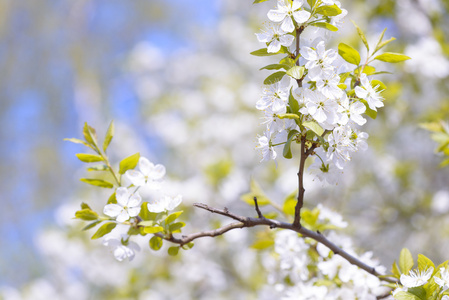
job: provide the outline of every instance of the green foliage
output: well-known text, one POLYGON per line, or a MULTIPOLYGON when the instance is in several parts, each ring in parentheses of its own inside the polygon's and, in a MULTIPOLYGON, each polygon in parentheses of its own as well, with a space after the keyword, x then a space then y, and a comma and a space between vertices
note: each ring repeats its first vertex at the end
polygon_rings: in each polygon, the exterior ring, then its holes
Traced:
POLYGON ((114 126, 114 122, 112 120, 108 128, 103 144, 103 150, 105 153, 110 143, 111 142, 114 135, 115 130, 114 126))
POLYGON ((82 178, 79 180, 88 184, 104 188, 113 188, 114 186, 113 184, 104 180, 100 179, 94 179, 82 178))
POLYGON ((366 109, 365 114, 371 118, 374 119, 378 118, 377 117, 377 111, 371 109, 368 104, 366 100, 360 99, 361 102, 365 105, 366 109))
POLYGON ((287 71, 287 75, 288 75, 293 78, 298 80, 302 78, 304 74, 305 68, 302 66, 294 66, 287 71))
POLYGON ((411 252, 406 248, 403 248, 400 253, 399 260, 399 267, 402 273, 404 274, 408 274, 409 271, 413 268, 414 262, 411 252))
POLYGON ((241 196, 241 200, 245 202, 250 205, 254 205, 254 197, 257 197, 258 205, 261 206, 267 205, 271 203, 269 199, 265 194, 259 184, 253 179, 251 179, 250 188, 250 192, 245 194, 241 196))
POLYGON ((96 166, 89 167, 88 166, 87 171, 108 171, 108 167, 105 165, 94 165, 96 166))
POLYGON ((280 81, 284 76, 287 73, 283 71, 278 71, 280 72, 276 72, 270 75, 264 80, 264 84, 266 85, 270 85, 280 81))
POLYGON ((172 256, 176 256, 178 254, 179 250, 179 246, 172 246, 174 247, 169 247, 168 252, 169 255, 172 256))
POLYGON ((334 5, 325 5, 318 7, 315 11, 315 13, 320 14, 324 16, 329 17, 336 16, 342 13, 342 11, 337 5, 333 4, 334 5))
POLYGON ((324 129, 317 123, 314 121, 307 121, 309 122, 304 122, 302 125, 307 128, 311 130, 316 134, 319 136, 320 136, 324 133, 324 129))
POLYGON ((390 63, 397 63, 405 61, 410 59, 411 58, 407 56, 399 53, 385 52, 387 53, 380 54, 373 58, 376 60, 377 60, 390 63))
POLYGON ((312 23, 309 25, 313 26, 326 29, 330 31, 338 31, 338 28, 331 24, 326 22, 315 22, 317 23, 312 23))
POLYGON ((283 156, 288 159, 290 159, 292 158, 291 145, 292 140, 300 133, 296 130, 293 130, 289 132, 287 141, 283 149, 283 156))
POLYGON ((97 220, 93 222, 92 222, 85 226, 82 230, 85 231, 90 229, 94 227, 103 221, 101 220, 97 220))
POLYGON ((410 293, 401 291, 397 293, 396 293, 394 297, 397 300, 423 300, 418 297, 410 293))
POLYGON ((294 113, 298 113, 300 108, 298 101, 295 99, 292 93, 292 90, 293 88, 290 89, 288 104, 291 112, 294 113))
POLYGON ((176 220, 183 212, 184 211, 179 211, 177 212, 172 213, 165 219, 165 223, 167 224, 170 224, 176 220))
POLYGON ((181 232, 180 229, 184 227, 186 224, 183 222, 175 222, 177 223, 170 224, 169 227, 169 232, 173 233, 180 232, 181 232))
POLYGON ((117 223, 112 222, 108 222, 108 223, 103 224, 91 238, 92 239, 97 239, 109 233, 116 227, 117 223))
POLYGON ((260 70, 265 70, 263 69, 270 70, 277 70, 281 69, 288 70, 290 69, 290 66, 285 64, 271 64, 261 68, 260 70))
POLYGON ((360 63, 360 59, 361 61, 360 55, 357 50, 346 44, 342 43, 340 43, 338 47, 338 52, 341 57, 347 62, 358 66, 360 63))
POLYGON ((436 272, 434 263, 428 258, 422 254, 418 254, 418 270, 422 271, 426 270, 431 267, 432 267, 436 272))
POLYGON ((252 243, 251 248, 258 250, 263 250, 272 247, 274 244, 274 236, 272 232, 267 230, 262 230, 264 231, 258 231, 255 236, 255 241, 252 243))
POLYGON ((148 202, 143 202, 141 206, 141 210, 139 214, 142 220, 149 221, 155 221, 157 218, 158 217, 158 213, 154 213, 149 211, 148 208, 148 202))
POLYGON ((285 47, 281 47, 281 48, 278 52, 274 53, 271 53, 267 51, 267 48, 263 48, 252 52, 249 54, 256 56, 271 56, 279 54, 288 53, 288 51, 285 47))
POLYGON ((99 217, 97 213, 93 211, 89 208, 87 208, 76 212, 75 214, 75 218, 81 219, 87 221, 99 220, 98 219, 99 217))
POLYGON ((145 227, 144 230, 145 233, 152 234, 164 231, 164 228, 161 226, 153 226, 149 227, 145 227))
POLYGON ((361 39, 367 50, 368 52, 369 50, 369 45, 367 41, 366 37, 363 32, 357 25, 354 21, 351 20, 351 21, 356 28, 359 36, 361 39))
POLYGON ((150 239, 149 244, 149 245, 152 250, 159 251, 163 244, 163 239, 157 236, 154 236, 150 239))
POLYGON ((81 154, 76 154, 77 158, 81 161, 87 163, 89 163, 103 161, 103 159, 102 157, 98 155, 89 154, 79 153, 81 154))
POLYGON ((119 174, 124 174, 127 170, 134 169, 137 165, 139 161, 140 157, 140 153, 136 153, 136 154, 130 156, 122 160, 119 165, 119 174))

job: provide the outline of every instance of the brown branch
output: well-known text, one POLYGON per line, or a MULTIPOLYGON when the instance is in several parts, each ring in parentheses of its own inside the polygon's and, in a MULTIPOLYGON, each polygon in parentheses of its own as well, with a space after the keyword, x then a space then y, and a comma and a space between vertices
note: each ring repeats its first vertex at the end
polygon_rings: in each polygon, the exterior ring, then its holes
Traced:
POLYGON ((258 204, 257 197, 254 197, 255 208, 259 218, 264 218, 264 217, 259 208, 258 204))
MULTIPOLYGON (((357 266, 362 269, 371 274, 378 277, 383 275, 376 271, 374 267, 371 267, 337 246, 320 233, 312 231, 303 227, 297 227, 292 224, 275 220, 264 218, 255 218, 240 216, 229 212, 226 208, 222 210, 200 203, 192 204, 196 207, 237 220, 239 222, 234 222, 217 229, 209 231, 204 231, 184 236, 177 238, 172 235, 168 236, 165 236, 159 233, 158 236, 168 241, 181 245, 181 246, 199 238, 206 237, 214 237, 219 236, 231 230, 241 228, 246 228, 258 226, 268 226, 271 228, 280 228, 294 231, 301 234, 304 237, 310 238, 326 246, 337 255, 339 255, 345 259, 350 263, 357 266)), ((393 283, 397 283, 396 279, 382 277, 381 280, 393 283)))
POLYGON ((306 152, 305 145, 306 140, 305 136, 301 136, 301 145, 300 149, 301 153, 300 158, 300 164, 299 169, 297 174, 298 178, 298 191, 297 202, 295 208, 295 214, 294 219, 293 226, 300 228, 301 227, 300 220, 301 219, 300 212, 303 206, 304 202, 304 192, 305 192, 303 179, 305 162, 308 156, 308 153, 306 152))

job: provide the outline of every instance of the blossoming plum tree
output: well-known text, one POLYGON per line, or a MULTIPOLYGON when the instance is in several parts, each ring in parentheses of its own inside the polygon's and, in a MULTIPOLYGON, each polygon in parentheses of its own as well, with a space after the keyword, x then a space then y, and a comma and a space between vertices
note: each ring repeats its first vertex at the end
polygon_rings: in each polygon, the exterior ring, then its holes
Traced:
MULTIPOLYGON (((273 296, 284 299, 306 299, 378 299, 382 298, 409 299, 447 299, 449 269, 447 262, 436 267, 432 261, 423 255, 419 255, 417 268, 412 271, 415 262, 407 248, 401 251, 398 261, 394 263, 390 275, 372 256, 371 251, 358 256, 349 239, 337 230, 347 225, 339 215, 319 205, 314 209, 304 208, 304 174, 307 160, 314 160, 308 170, 321 181, 334 185, 338 183, 341 174, 355 152, 368 149, 368 134, 359 128, 368 122, 366 117, 376 119, 378 109, 384 106, 382 92, 388 87, 373 77, 381 73, 373 66, 373 62, 399 63, 410 58, 399 53, 377 53, 395 39, 383 40, 385 29, 374 48, 371 48, 362 30, 354 24, 366 50, 366 55, 361 55, 355 48, 340 42, 337 50, 329 48, 327 42, 332 32, 337 31, 347 13, 338 0, 278 0, 275 8, 267 12, 268 21, 256 37, 265 47, 250 53, 256 56, 283 56, 280 60, 261 69, 276 71, 265 79, 260 98, 254 106, 264 114, 265 131, 258 139, 257 148, 261 151, 262 161, 279 160, 278 151, 286 159, 299 156, 298 176, 298 192, 287 197, 281 211, 283 219, 272 218, 262 213, 260 206, 273 204, 254 181, 251 186, 251 192, 241 197, 254 207, 257 217, 242 216, 231 212, 228 208, 220 209, 201 203, 194 203, 195 207, 230 218, 236 221, 217 229, 184 235, 179 235, 186 223, 179 221, 184 211, 174 211, 182 202, 182 195, 172 195, 168 187, 165 191, 161 183, 166 173, 165 166, 151 162, 137 153, 120 161, 118 171, 109 160, 107 150, 114 135, 114 122, 110 124, 102 144, 99 140, 95 130, 86 123, 83 129, 84 140, 72 138, 67 140, 89 147, 95 154, 76 154, 84 163, 100 163, 87 170, 108 172, 113 180, 82 178, 84 182, 98 187, 114 189, 106 203, 101 216, 84 202, 74 216, 79 219, 91 222, 84 228, 88 230, 101 224, 91 239, 104 238, 104 245, 111 247, 116 260, 133 259, 140 247, 132 241, 133 235, 150 236, 149 243, 151 249, 159 251, 164 243, 171 243, 167 254, 176 255, 182 250, 191 249, 195 240, 205 237, 216 237, 234 229, 263 226, 273 229, 273 240, 276 263, 269 268, 272 275, 270 281, 274 285, 273 296), (141 187, 154 190, 157 196, 144 202, 139 194, 141 187), (113 231, 117 224, 128 225, 127 235, 115 236, 113 231), (314 39, 302 37, 307 30, 314 39)), ((258 249, 265 248, 264 243, 260 243, 258 249)), ((269 0, 255 0, 255 4, 269 0)))

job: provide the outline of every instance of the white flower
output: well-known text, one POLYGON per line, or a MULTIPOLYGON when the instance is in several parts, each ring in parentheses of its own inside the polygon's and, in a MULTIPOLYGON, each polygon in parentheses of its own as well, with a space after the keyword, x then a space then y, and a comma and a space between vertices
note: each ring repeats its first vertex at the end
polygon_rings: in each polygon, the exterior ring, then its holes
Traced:
POLYGON ((148 180, 152 181, 156 181, 160 180, 165 176, 166 170, 164 166, 160 164, 155 165, 146 158, 144 157, 140 157, 138 164, 140 171, 133 170, 129 170, 124 173, 134 186, 144 186, 148 180))
POLYGON ((160 213, 166 211, 170 211, 177 207, 182 201, 182 195, 178 195, 174 198, 168 196, 164 196, 158 200, 151 202, 153 203, 148 203, 148 210, 151 212, 156 213, 160 213))
POLYGON ((264 161, 268 161, 272 159, 275 160, 277 156, 277 154, 271 144, 271 135, 269 131, 265 131, 264 136, 260 136, 258 137, 258 141, 259 145, 255 147, 259 149, 260 149, 262 153, 262 157, 261 162, 264 161))
POLYGON ((361 126, 365 124, 368 121, 360 115, 366 111, 366 106, 362 103, 358 101, 349 103, 349 99, 345 93, 340 101, 340 105, 338 110, 339 114, 339 119, 338 123, 345 126, 348 122, 350 120, 357 124, 361 126))
POLYGON ((316 77, 315 79, 317 88, 322 94, 328 98, 335 99, 341 98, 344 95, 343 90, 338 87, 340 79, 340 77, 332 71, 328 70, 329 71, 322 72, 321 76, 316 77))
POLYGON ((290 79, 286 78, 274 84, 265 86, 263 90, 263 93, 260 100, 256 104, 256 108, 259 110, 264 110, 270 107, 273 112, 280 112, 285 111, 288 100, 289 95, 290 79))
POLYGON ((337 120, 337 114, 338 104, 334 99, 330 99, 324 96, 321 92, 317 91, 306 90, 307 94, 307 99, 309 100, 306 104, 307 111, 317 122, 321 123, 326 122, 330 124, 335 124, 337 120))
POLYGON ((308 75, 312 80, 316 80, 316 78, 321 76, 322 72, 335 70, 332 64, 337 57, 337 52, 333 49, 325 50, 325 46, 324 41, 320 41, 316 46, 316 50, 309 47, 304 47, 300 50, 301 56, 308 61, 305 66, 309 71, 308 75))
POLYGON ((378 87, 379 86, 377 86, 373 88, 370 83, 368 79, 366 74, 362 74, 361 79, 361 83, 363 87, 357 86, 355 89, 356 96, 367 101, 369 106, 371 110, 377 111, 377 107, 382 107, 384 106, 383 101, 382 103, 383 97, 379 95, 378 87))
POLYGON ((432 275, 434 269, 432 267, 424 271, 420 272, 418 270, 412 271, 410 271, 409 275, 402 274, 400 278, 400 281, 402 285, 408 288, 411 288, 421 286, 427 283, 427 282, 430 278, 432 275))
POLYGON ((124 240, 126 241, 125 243, 123 238, 119 238, 112 236, 106 236, 103 242, 103 245, 110 247, 112 249, 114 256, 118 261, 122 261, 127 258, 131 261, 132 261, 135 255, 135 251, 140 251, 140 247, 135 242, 124 240))
POLYGON ((141 203, 141 196, 136 192, 132 195, 127 188, 123 187, 119 187, 116 191, 116 196, 117 204, 107 204, 104 208, 103 213, 111 217, 116 217, 116 222, 122 222, 127 221, 130 217, 134 217, 138 215, 141 209, 140 205, 141 203))
MULTIPOLYGON (((326 161, 322 162, 320 158, 316 158, 313 164, 309 166, 309 170, 311 174, 316 176, 322 183, 326 182, 331 185, 337 185, 343 173, 340 169, 336 167, 332 161, 326 161)), ((322 157, 325 158, 324 154, 322 157)))
POLYGON ((304 0, 295 0, 291 3, 287 0, 278 0, 277 9, 275 10, 270 10, 267 15, 270 20, 277 23, 281 21, 281 29, 287 32, 292 32, 295 28, 292 18, 292 16, 299 25, 307 21, 311 17, 310 13, 304 10, 301 10, 302 5, 304 4, 304 0))
POLYGON ((350 138, 352 133, 351 127, 347 126, 341 126, 334 129, 330 135, 329 133, 328 139, 329 147, 327 153, 328 160, 332 160, 339 169, 343 169, 344 163, 350 160, 349 152, 353 146, 353 144, 350 138))
POLYGON ((289 47, 293 43, 294 37, 286 32, 287 31, 282 30, 278 24, 268 24, 265 30, 262 30, 262 33, 256 33, 257 38, 259 42, 269 43, 268 47, 267 52, 274 53, 278 52, 281 48, 281 46, 289 47))
POLYGON ((440 268, 440 272, 441 278, 435 276, 434 279, 436 284, 437 283, 445 292, 448 288, 449 290, 449 272, 448 270, 444 268, 440 268))

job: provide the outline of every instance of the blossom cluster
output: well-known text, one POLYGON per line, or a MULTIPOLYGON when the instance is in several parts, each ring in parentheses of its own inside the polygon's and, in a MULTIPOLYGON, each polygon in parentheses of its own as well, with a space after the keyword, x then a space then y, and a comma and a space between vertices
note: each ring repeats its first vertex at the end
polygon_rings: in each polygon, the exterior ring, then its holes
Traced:
POLYGON ((325 49, 329 31, 321 27, 337 30, 348 11, 342 9, 340 1, 312 1, 313 6, 306 9, 307 1, 301 0, 288 1, 278 0, 276 9, 270 10, 267 15, 270 22, 262 33, 256 34, 259 41, 267 44, 267 54, 277 54, 286 53, 287 57, 281 60, 279 65, 271 65, 271 70, 284 68, 287 72, 276 72, 278 76, 266 78, 260 99, 256 102, 256 108, 264 112, 264 122, 266 129, 263 135, 258 137, 258 147, 262 153, 262 161, 274 160, 278 156, 276 147, 282 145, 289 147, 292 141, 300 142, 301 137, 306 137, 316 149, 313 153, 317 158, 309 169, 320 179, 332 184, 336 183, 346 163, 351 160, 351 155, 359 150, 366 150, 368 134, 358 129, 367 122, 363 115, 369 110, 375 112, 384 105, 379 85, 372 84, 361 66, 352 73, 348 71, 348 64, 339 62, 336 49, 325 49), (301 38, 302 31, 314 30, 315 40, 301 38), (295 39, 301 39, 295 44, 301 48, 291 49, 295 39), (321 22, 325 18, 328 22, 321 22))

